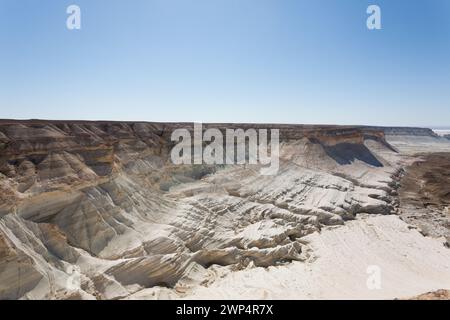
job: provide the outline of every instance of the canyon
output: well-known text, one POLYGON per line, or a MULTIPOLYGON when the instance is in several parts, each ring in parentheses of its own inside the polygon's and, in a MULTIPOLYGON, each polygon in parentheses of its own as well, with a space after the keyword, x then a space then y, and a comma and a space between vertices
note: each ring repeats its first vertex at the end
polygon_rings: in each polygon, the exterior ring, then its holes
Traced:
POLYGON ((357 126, 248 124, 203 124, 203 129, 279 129, 279 170, 275 176, 260 175, 261 164, 223 165, 200 164, 174 165, 169 155, 176 142, 170 141, 173 130, 184 128, 193 133, 193 123, 172 123, 85 121, 0 120, 0 299, 306 299, 365 298, 384 299, 407 298, 442 289, 450 289, 449 204, 448 170, 450 163, 450 140, 438 136, 431 129, 357 126), (382 272, 382 289, 372 290, 367 287, 367 266, 378 265, 382 272), (434 195, 432 200, 416 197, 422 190, 434 195), (423 189, 415 190, 418 180, 423 189))

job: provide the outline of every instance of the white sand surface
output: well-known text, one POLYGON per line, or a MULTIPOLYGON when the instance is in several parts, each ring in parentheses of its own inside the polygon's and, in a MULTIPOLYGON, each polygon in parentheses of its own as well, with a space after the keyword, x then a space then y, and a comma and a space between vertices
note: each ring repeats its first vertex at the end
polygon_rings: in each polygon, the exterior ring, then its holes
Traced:
POLYGON ((416 230, 410 227, 395 215, 360 218, 337 227, 330 228, 306 237, 312 249, 312 262, 296 262, 283 266, 264 268, 255 268, 229 273, 213 282, 209 287, 197 287, 188 299, 364 299, 382 299, 405 298, 441 288, 450 289, 450 250, 438 239, 424 237, 416 230), (381 289, 368 289, 367 280, 375 273, 368 273, 368 266, 379 266, 381 289))

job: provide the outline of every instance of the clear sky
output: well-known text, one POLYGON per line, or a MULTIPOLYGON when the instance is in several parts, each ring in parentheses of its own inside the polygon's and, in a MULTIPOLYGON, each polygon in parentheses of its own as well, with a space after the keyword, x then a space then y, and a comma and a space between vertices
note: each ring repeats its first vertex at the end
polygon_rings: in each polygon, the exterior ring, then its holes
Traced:
POLYGON ((167 121, 309 123, 436 126, 450 126, 450 0, 139 0, 0 0, 0 118, 20 118, 167 121), (66 7, 76 3, 81 9, 82 29, 70 31, 66 27, 66 7), (366 26, 368 4, 378 4, 381 9, 382 30, 368 30, 366 26))

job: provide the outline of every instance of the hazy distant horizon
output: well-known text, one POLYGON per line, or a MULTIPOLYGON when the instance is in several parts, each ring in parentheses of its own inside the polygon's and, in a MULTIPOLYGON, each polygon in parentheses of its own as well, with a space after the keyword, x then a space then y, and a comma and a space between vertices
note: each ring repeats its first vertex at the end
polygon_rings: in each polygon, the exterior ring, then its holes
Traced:
POLYGON ((257 122, 250 121, 248 122, 226 121, 212 122, 204 121, 176 120, 146 120, 142 119, 134 120, 109 119, 105 118, 99 119, 60 119, 38 118, 0 118, 0 121, 59 121, 63 122, 65 121, 69 122, 73 121, 100 122, 133 122, 140 123, 138 122, 159 123, 191 123, 198 122, 196 123, 223 124, 229 123, 238 124, 263 124, 296 125, 315 125, 334 126, 332 125, 341 126, 367 126, 394 127, 411 127, 426 128, 431 129, 434 131, 439 130, 446 131, 450 131, 450 125, 446 126, 437 126, 395 125, 366 124, 352 123, 346 123, 342 124, 336 123, 308 123, 286 122, 257 122))

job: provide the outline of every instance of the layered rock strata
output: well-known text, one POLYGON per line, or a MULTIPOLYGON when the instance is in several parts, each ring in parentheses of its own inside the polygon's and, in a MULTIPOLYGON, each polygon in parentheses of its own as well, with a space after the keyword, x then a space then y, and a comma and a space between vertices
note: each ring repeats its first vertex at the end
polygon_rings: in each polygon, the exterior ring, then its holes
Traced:
POLYGON ((66 121, 4 121, 0 123, 0 299, 119 299, 150 289, 160 293, 169 290, 182 298, 194 287, 207 283, 214 265, 228 266, 234 270, 283 265, 292 261, 306 261, 314 255, 304 237, 320 230, 325 226, 342 225, 359 213, 380 214, 396 214, 398 207, 396 192, 404 163, 409 161, 401 157, 385 138, 385 131, 374 128, 342 126, 261 125, 211 124, 203 128, 275 128, 280 130, 280 168, 276 176, 261 176, 257 165, 172 165, 170 151, 174 144, 169 138, 175 128, 193 128, 192 124, 66 121))

